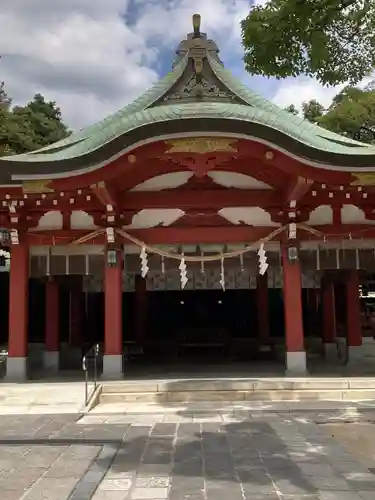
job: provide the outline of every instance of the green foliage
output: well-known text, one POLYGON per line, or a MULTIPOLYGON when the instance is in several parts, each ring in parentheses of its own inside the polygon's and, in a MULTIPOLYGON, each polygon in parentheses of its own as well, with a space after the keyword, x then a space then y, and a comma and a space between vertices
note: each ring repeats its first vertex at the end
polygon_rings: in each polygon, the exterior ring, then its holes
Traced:
POLYGON ((244 59, 246 70, 253 74, 279 78, 302 75, 314 77, 324 85, 334 85, 345 82, 354 85, 370 74, 375 66, 375 1, 371 0, 268 0, 265 5, 254 6, 247 17, 242 22, 242 41, 245 51, 244 59))
POLYGON ((12 153, 9 149, 9 147, 5 138, 6 136, 6 132, 10 111, 11 101, 6 92, 4 88, 4 84, 2 81, 0 84, 0 156, 12 153))
MULTIPOLYGON (((315 100, 303 103, 302 107, 304 118, 325 128, 336 133, 349 137, 354 138, 362 126, 375 131, 375 90, 368 87, 365 89, 360 89, 356 87, 347 86, 333 98, 332 102, 328 109, 325 111, 323 106, 315 100)), ((363 132, 360 137, 361 142, 375 143, 374 136, 371 132, 363 132)))
POLYGON ((318 123, 325 111, 323 106, 317 101, 313 99, 307 102, 303 102, 302 105, 302 110, 304 118, 313 123, 318 123))
MULTIPOLYGON (((375 90, 368 91, 350 87, 346 87, 334 98, 332 103, 327 112, 319 119, 319 124, 325 128, 340 134, 352 137, 357 133, 362 126, 375 130, 375 90)), ((374 142, 374 137, 370 134, 360 137, 363 142, 374 142)))
POLYGON ((46 101, 42 95, 36 94, 32 100, 24 106, 19 106, 11 107, 11 103, 2 86, 0 89, 0 155, 9 154, 18 154, 33 151, 53 143, 66 137, 69 133, 68 129, 62 121, 60 110, 53 101, 46 101))
POLYGON ((285 111, 287 111, 295 115, 298 115, 298 111, 294 104, 292 104, 290 105, 285 108, 285 111))

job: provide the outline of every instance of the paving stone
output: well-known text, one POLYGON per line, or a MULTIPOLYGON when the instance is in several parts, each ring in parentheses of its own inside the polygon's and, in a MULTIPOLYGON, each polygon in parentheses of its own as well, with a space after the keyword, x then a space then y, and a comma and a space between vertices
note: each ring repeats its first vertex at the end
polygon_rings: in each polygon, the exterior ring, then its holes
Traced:
POLYGON ((101 490, 97 489, 91 499, 92 500, 129 500, 128 491, 111 491, 101 490))
POLYGON ((168 488, 143 488, 139 487, 141 488, 136 488, 132 491, 131 496, 132 500, 164 500, 168 498, 168 488))
POLYGON ((201 492, 187 492, 189 491, 184 492, 174 491, 172 490, 169 497, 169 500, 205 500, 205 496, 203 491, 201 492))
MULTIPOLYGON (((23 499, 24 491, 25 490, 11 490, 1 489, 1 500, 20 500, 22 497, 23 499)), ((64 500, 66 499, 61 499, 64 500)))
POLYGON ((165 487, 163 488, 169 487, 170 483, 170 478, 168 477, 154 477, 151 476, 147 477, 137 477, 136 480, 136 487, 143 487, 150 488, 161 487, 165 487))
POLYGON ((361 499, 362 500, 374 500, 375 496, 373 491, 357 491, 356 493, 358 494, 361 499))
POLYGON ((205 486, 205 479, 201 476, 198 475, 194 477, 190 477, 172 476, 172 491, 184 492, 197 493, 202 492, 205 486))
POLYGON ((356 492, 350 491, 323 491, 323 490, 319 492, 319 500, 361 500, 361 498, 356 492))
POLYGON ((207 488, 206 491, 207 500, 243 500, 243 491, 239 487, 239 485, 234 485, 230 487, 222 487, 222 486, 215 488, 207 488))
POLYGON ((0 476, 0 499, 2 489, 15 490, 26 490, 31 487, 36 480, 40 478, 45 471, 45 469, 41 468, 25 468, 12 471, 8 473, 6 472, 0 476))
POLYGON ((56 461, 50 469, 45 473, 45 477, 50 478, 67 478, 72 477, 81 478, 86 472, 89 468, 92 461, 82 460, 68 460, 63 458, 56 461))
POLYGON ((311 477, 310 480, 311 484, 315 486, 319 490, 328 490, 347 491, 352 489, 347 481, 343 479, 336 477, 311 477))
POLYGON ((118 478, 114 479, 104 479, 100 484, 98 489, 100 490, 109 491, 128 491, 132 486, 132 480, 129 478, 118 478))
POLYGON ((161 436, 174 436, 176 432, 177 428, 177 425, 173 423, 156 423, 153 428, 151 433, 151 437, 160 435, 161 436))
POLYGON ((61 458, 68 460, 79 460, 83 459, 92 460, 97 457, 98 453, 101 451, 102 447, 100 446, 90 446, 74 445, 70 445, 63 453, 61 458))
POLYGON ((138 468, 137 471, 140 476, 155 476, 162 477, 160 476, 168 477, 171 475, 172 467, 172 463, 162 464, 143 464, 141 463, 138 468))
POLYGON ((367 472, 347 472, 342 474, 351 488, 355 490, 366 490, 375 491, 375 477, 373 473, 367 472))
MULTIPOLYGON (((25 495, 21 500, 67 500, 72 492, 77 483, 77 479, 72 478, 56 479, 47 478, 41 477, 32 487, 25 495)), ((0 499, 4 500, 3 499, 2 494, 0 499)))
POLYGON ((69 500, 84 500, 91 499, 97 489, 97 482, 89 482, 81 480, 77 484, 70 497, 69 496, 69 500))
POLYGON ((200 424, 198 423, 180 423, 177 429, 177 434, 178 438, 189 437, 195 437, 200 436, 201 433, 200 428, 200 424))
POLYGON ((335 470, 330 465, 326 464, 319 464, 303 463, 298 465, 298 467, 302 475, 309 476, 330 477, 335 475, 335 470))
POLYGON ((303 480, 303 478, 296 476, 298 477, 279 478, 275 480, 276 488, 284 495, 304 495, 316 493, 317 489, 315 486, 308 482, 303 480))

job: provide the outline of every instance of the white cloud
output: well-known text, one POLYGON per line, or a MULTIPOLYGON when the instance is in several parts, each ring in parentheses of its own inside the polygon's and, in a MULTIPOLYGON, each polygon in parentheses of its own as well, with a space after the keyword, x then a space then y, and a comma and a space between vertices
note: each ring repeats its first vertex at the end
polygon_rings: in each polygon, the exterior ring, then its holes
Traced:
MULTIPOLYGON (((303 77, 293 79, 288 79, 281 83, 272 100, 276 104, 283 108, 293 104, 299 109, 300 109, 302 103, 314 99, 321 103, 326 108, 331 104, 333 97, 341 91, 347 85, 343 84, 333 87, 325 87, 316 81, 316 80, 303 77)), ((366 78, 361 82, 360 87, 364 88, 373 78, 366 78)))
POLYGON ((191 19, 193 13, 198 12, 202 15, 202 30, 215 39, 221 51, 222 59, 243 81, 274 97, 276 103, 283 106, 315 98, 327 106, 338 89, 325 89, 313 80, 301 79, 280 82, 250 77, 244 70, 240 37, 240 20, 247 15, 251 2, 247 0, 22 0, 2 0, 0 12, 0 56, 0 81, 4 80, 7 91, 17 105, 25 103, 37 92, 58 103, 62 109, 65 121, 73 128, 78 128, 96 121, 112 113, 134 99, 159 78, 156 69, 160 67, 160 58, 167 53, 172 57, 176 46, 192 28, 191 19))
POLYGON ((202 16, 202 29, 208 31, 210 36, 218 35, 230 51, 236 52, 240 63, 239 22, 248 10, 248 0, 163 0, 42 0, 3 0, 0 12, 0 28, 1 80, 5 81, 6 89, 16 104, 22 104, 28 101, 34 93, 40 92, 48 99, 55 100, 62 109, 64 118, 74 129, 100 119, 113 112, 135 98, 155 81, 159 76, 154 68, 161 50, 169 49, 171 53, 191 29, 191 15, 199 11, 202 16), (136 15, 131 24, 126 22, 134 11, 136 15))
POLYGON ((137 96, 141 90, 153 83, 159 75, 150 67, 155 57, 155 51, 146 45, 144 38, 126 26, 122 16, 126 13, 127 3, 123 0, 56 0, 52 3, 48 0, 8 0, 0 11, 0 53, 3 57, 1 68, 1 79, 5 81, 7 90, 17 103, 22 103, 30 99, 34 93, 40 92, 50 99, 56 100, 62 108, 65 119, 74 126, 80 126, 115 110, 137 96))
POLYGON ((283 108, 293 103, 298 109, 303 102, 314 99, 321 103, 324 107, 328 107, 332 100, 332 99, 345 85, 341 85, 336 87, 324 87, 315 80, 311 79, 297 79, 293 80, 288 80, 282 83, 273 98, 273 102, 283 108))

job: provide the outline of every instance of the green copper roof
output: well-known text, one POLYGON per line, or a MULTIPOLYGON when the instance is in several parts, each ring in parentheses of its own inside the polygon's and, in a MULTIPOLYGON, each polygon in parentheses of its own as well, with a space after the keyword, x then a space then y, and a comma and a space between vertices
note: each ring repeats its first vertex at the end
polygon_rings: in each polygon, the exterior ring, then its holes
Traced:
POLYGON ((202 102, 200 103, 183 103, 150 108, 128 113, 119 114, 111 120, 107 119, 103 122, 103 126, 99 128, 99 124, 95 126, 95 130, 91 134, 81 131, 79 138, 73 135, 50 148, 23 155, 7 157, 7 161, 15 161, 26 160, 30 162, 53 161, 60 161, 85 155, 95 151, 116 138, 138 128, 154 123, 184 119, 197 119, 212 118, 257 123, 281 132, 306 145, 320 150, 340 154, 375 155, 375 147, 353 141, 346 142, 333 133, 333 138, 342 143, 335 142, 320 132, 320 128, 312 126, 300 118, 291 114, 286 117, 283 113, 257 107, 217 102, 202 102))
POLYGON ((30 171, 35 175, 73 170, 68 164, 74 161, 79 163, 78 169, 103 162, 103 156, 98 153, 111 144, 117 143, 105 159, 108 160, 126 147, 137 142, 137 131, 154 124, 160 124, 157 133, 152 136, 166 135, 167 123, 185 122, 188 132, 192 132, 192 121, 197 124, 197 131, 208 134, 213 120, 217 120, 223 126, 217 130, 224 135, 229 132, 235 123, 252 124, 251 132, 235 132, 262 138, 294 153, 310 158, 316 159, 319 153, 321 162, 329 164, 329 160, 325 158, 325 154, 338 155, 334 162, 339 166, 343 165, 342 158, 351 157, 355 167, 355 159, 367 157, 366 166, 375 167, 375 147, 361 143, 328 131, 282 109, 249 89, 225 69, 218 56, 218 50, 215 43, 202 34, 197 38, 192 33, 179 45, 177 61, 173 70, 137 99, 114 114, 95 124, 73 134, 64 140, 30 153, 0 158, 0 167, 12 164, 16 167, 10 174, 27 175, 30 171), (203 61, 208 89, 217 87, 218 93, 201 94, 195 98, 193 92, 186 100, 184 92, 188 86, 189 91, 200 82, 198 72, 195 65, 197 60, 203 61), (181 99, 168 99, 173 91, 177 98, 180 85, 181 99), (33 165, 39 168, 28 170, 27 165, 33 165), (181 85, 185 84, 185 90, 181 91, 181 85), (369 163, 370 157, 374 157, 374 161, 369 163), (203 127, 207 122, 207 130, 203 127))

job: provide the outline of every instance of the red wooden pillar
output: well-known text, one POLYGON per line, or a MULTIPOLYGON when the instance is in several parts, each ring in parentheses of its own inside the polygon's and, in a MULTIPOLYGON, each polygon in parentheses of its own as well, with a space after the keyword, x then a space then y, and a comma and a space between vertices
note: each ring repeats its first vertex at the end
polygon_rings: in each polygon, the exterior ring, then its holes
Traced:
POLYGON ((123 363, 122 315, 122 283, 123 267, 122 254, 117 251, 117 264, 111 266, 106 263, 105 268, 104 290, 105 294, 105 323, 104 346, 103 375, 112 377, 121 376, 123 371, 122 367, 123 363))
POLYGON ((268 345, 270 340, 269 306, 268 276, 266 272, 264 275, 258 275, 257 278, 256 301, 257 301, 257 315, 258 333, 259 345, 268 345))
POLYGON ((359 280, 358 271, 353 270, 348 273, 348 276, 346 282, 346 316, 347 346, 348 360, 353 361, 358 360, 361 356, 362 336, 360 300, 359 287, 359 280))
POLYGON ((336 324, 336 312, 335 289, 334 282, 328 279, 322 279, 322 332, 325 357, 328 359, 337 358, 338 354, 336 339, 337 335, 336 324))
POLYGON ((27 243, 21 239, 19 244, 12 246, 11 255, 10 271, 9 294, 9 330, 8 347, 7 370, 7 378, 10 380, 21 380, 26 378, 27 372, 28 330, 28 290, 29 268, 29 251, 27 243))
POLYGON ((139 345, 142 346, 144 341, 146 332, 147 316, 147 295, 146 280, 139 275, 136 275, 135 280, 135 330, 136 340, 139 345))
POLYGON ((306 356, 304 344, 304 337, 302 307, 301 270, 299 260, 290 262, 288 258, 288 249, 283 246, 282 251, 283 277, 284 311, 285 329, 286 355, 286 368, 291 373, 306 373, 306 356))
POLYGON ((59 366, 60 344, 59 319, 59 284, 52 280, 46 282, 45 293, 45 342, 44 361, 45 367, 49 369, 58 370, 59 366))

